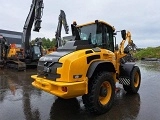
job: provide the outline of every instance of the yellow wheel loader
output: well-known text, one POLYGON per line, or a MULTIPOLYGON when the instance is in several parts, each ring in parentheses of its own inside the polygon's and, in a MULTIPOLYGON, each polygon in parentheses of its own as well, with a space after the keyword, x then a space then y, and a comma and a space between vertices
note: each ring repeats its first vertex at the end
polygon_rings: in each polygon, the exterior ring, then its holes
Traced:
POLYGON ((114 27, 107 23, 99 20, 94 20, 96 21, 88 23, 81 25, 77 25, 75 21, 71 26, 73 37, 66 42, 64 46, 58 46, 57 51, 42 57, 39 60, 37 70, 38 75, 34 75, 30 76, 35 80, 32 85, 37 88, 64 99, 74 98, 75 97, 82 96, 83 102, 87 110, 94 114, 101 114, 105 113, 110 110, 113 104, 115 95, 116 81, 122 84, 125 90, 130 93, 137 93, 139 89, 141 81, 141 75, 139 67, 133 62, 129 62, 122 59, 127 55, 127 51, 124 50, 124 44, 127 40, 129 45, 131 42, 131 33, 124 30, 121 31, 122 37, 123 39, 119 46, 116 45, 116 32, 114 27))

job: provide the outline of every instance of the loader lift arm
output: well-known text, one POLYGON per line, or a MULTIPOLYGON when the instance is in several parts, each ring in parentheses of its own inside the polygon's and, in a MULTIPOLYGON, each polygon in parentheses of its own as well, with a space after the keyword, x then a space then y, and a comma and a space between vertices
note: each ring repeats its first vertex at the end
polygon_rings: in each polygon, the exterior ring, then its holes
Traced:
POLYGON ((29 44, 31 37, 31 30, 34 23, 34 25, 33 31, 39 32, 40 28, 41 28, 41 24, 42 20, 41 21, 43 11, 42 11, 44 7, 43 2, 43 0, 32 0, 32 2, 29 13, 25 22, 23 29, 23 45, 25 52, 25 58, 30 57, 31 52, 30 49, 30 44, 29 44))
POLYGON ((131 62, 135 61, 135 58, 133 57, 133 53, 136 52, 137 46, 134 44, 132 39, 131 38, 131 34, 128 30, 126 33, 126 30, 122 30, 121 32, 122 40, 120 44, 120 46, 118 50, 118 54, 116 55, 120 56, 117 58, 121 59, 122 64, 123 63, 127 62, 131 62), (126 41, 128 41, 128 43, 126 47, 124 47, 126 41))
POLYGON ((60 14, 58 19, 58 23, 57 30, 55 35, 56 39, 56 48, 62 46, 61 37, 62 24, 64 27, 65 33, 68 34, 69 32, 69 28, 67 23, 66 16, 65 12, 62 10, 60 10, 60 14))
POLYGON ((124 54, 125 52, 125 50, 126 48, 128 53, 130 51, 128 50, 134 51, 138 48, 137 47, 133 42, 133 40, 131 40, 131 34, 128 30, 126 33, 126 30, 122 30, 121 33, 123 39, 120 44, 120 49, 119 50, 120 54, 124 54), (124 45, 127 40, 128 42, 128 43, 126 47, 124 49, 124 45))

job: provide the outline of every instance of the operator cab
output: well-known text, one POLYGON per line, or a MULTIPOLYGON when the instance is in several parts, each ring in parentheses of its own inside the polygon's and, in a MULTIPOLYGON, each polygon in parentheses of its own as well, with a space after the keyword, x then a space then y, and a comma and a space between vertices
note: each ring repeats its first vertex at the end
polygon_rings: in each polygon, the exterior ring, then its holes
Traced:
POLYGON ((32 54, 33 54, 32 58, 33 60, 37 60, 42 56, 41 47, 36 45, 32 45, 34 46, 30 49, 32 49, 32 54))
POLYGON ((77 25, 76 27, 78 31, 80 40, 85 40, 89 42, 89 44, 91 44, 97 47, 103 48, 106 49, 113 51, 114 51, 114 45, 113 34, 115 30, 112 26, 105 22, 96 20, 95 22, 87 23, 89 24, 77 25))

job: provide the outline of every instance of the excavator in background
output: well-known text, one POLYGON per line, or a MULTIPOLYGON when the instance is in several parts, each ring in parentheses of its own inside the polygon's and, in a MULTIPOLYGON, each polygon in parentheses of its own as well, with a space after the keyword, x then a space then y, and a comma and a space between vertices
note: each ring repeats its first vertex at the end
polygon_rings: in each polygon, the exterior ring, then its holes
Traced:
POLYGON ((39 60, 37 68, 37 75, 30 76, 35 80, 32 83, 33 86, 37 88, 45 91, 56 96, 66 99, 82 96, 82 98, 84 105, 88 111, 94 114, 101 114, 105 113, 110 110, 114 102, 116 87, 116 83, 122 84, 125 91, 133 94, 137 93, 139 89, 141 81, 141 73, 139 68, 135 62, 129 62, 122 59, 127 55, 128 51, 125 50, 124 46, 126 41, 128 41, 128 44, 131 44, 131 33, 125 30, 121 30, 122 41, 119 46, 116 43, 116 39, 115 28, 111 25, 106 22, 100 20, 96 20, 92 22, 79 25, 75 22, 71 25, 73 35, 72 40, 67 41, 64 46, 61 46, 61 41, 59 41, 57 51, 54 52, 48 55, 43 56, 39 60))
POLYGON ((49 48, 46 50, 46 54, 49 54, 55 51, 56 51, 57 48, 61 46, 63 46, 64 42, 62 42, 61 34, 62 28, 62 24, 64 28, 66 34, 69 34, 69 27, 67 23, 66 16, 65 12, 62 10, 60 10, 60 14, 58 18, 58 22, 57 29, 55 33, 55 37, 56 43, 55 47, 49 48))
POLYGON ((66 16, 65 12, 62 10, 60 10, 60 14, 58 19, 58 23, 57 30, 55 36, 56 40, 56 44, 55 47, 57 48, 63 45, 61 38, 62 24, 64 27, 65 33, 68 34, 69 34, 69 27, 67 23, 66 16))
POLYGON ((19 71, 21 69, 25 69, 26 67, 24 63, 18 60, 20 59, 24 59, 23 49, 20 49, 22 48, 16 46, 16 44, 10 44, 9 46, 8 41, 4 36, 0 35, 0 68, 3 68, 6 64, 8 68, 8 62, 9 64, 10 62, 9 66, 10 65, 9 67, 13 68, 17 68, 19 71), (16 63, 20 65, 18 66, 15 66, 15 65, 16 63), (16 67, 20 67, 18 68, 16 67))
POLYGON ((41 38, 36 38, 34 44, 32 44, 30 43, 32 26, 34 25, 33 31, 38 32, 39 32, 40 28, 41 28, 41 24, 42 20, 41 21, 44 6, 43 4, 43 0, 32 0, 32 2, 29 13, 26 20, 23 28, 23 32, 22 47, 20 48, 15 45, 17 44, 14 44, 10 45, 10 48, 7 57, 8 55, 6 63, 7 67, 14 68, 20 70, 25 70, 26 68, 26 66, 32 65, 36 65, 39 63, 37 63, 40 57, 42 57, 43 53, 42 48, 42 42, 41 38))
POLYGON ((23 60, 24 58, 24 49, 20 48, 22 47, 17 46, 17 44, 10 44, 9 47, 7 54, 6 64, 5 62, 6 67, 15 69, 20 70, 25 70, 26 68, 26 64, 20 60, 23 60))
POLYGON ((4 37, 2 36, 4 35, 0 35, 0 68, 3 68, 5 64, 7 57, 8 43, 6 38, 4 37))
MULTIPOLYGON (((33 31, 39 32, 41 25, 42 20, 41 20, 44 6, 43 4, 43 0, 32 0, 32 2, 29 13, 25 22, 25 24, 23 28, 23 41, 22 46, 21 48, 17 46, 14 44, 10 45, 10 47, 7 54, 7 60, 5 61, 7 67, 12 68, 14 68, 20 70, 25 70, 26 68, 26 66, 33 65, 37 65, 38 63, 39 58, 42 57, 43 53, 42 42, 41 38, 36 38, 34 42, 32 44, 30 43, 31 33, 32 26, 34 25, 33 31)), ((62 10, 60 10, 60 14, 58 19, 58 23, 57 30, 55 35, 56 39, 56 46, 55 48, 51 48, 47 50, 47 54, 52 53, 50 52, 56 51, 57 46, 62 46, 61 34, 62 26, 63 24, 66 34, 68 34, 69 28, 67 24, 66 16, 64 11, 62 10)), ((0 62, 3 63, 5 63, 4 62, 0 62)))
POLYGON ((34 44, 30 44, 31 34, 31 30, 34 23, 34 26, 33 31, 38 32, 39 32, 40 28, 41 28, 41 24, 42 20, 41 20, 43 12, 44 4, 43 5, 43 0, 33 0, 31 6, 29 13, 25 22, 25 24, 23 30, 23 42, 24 54, 25 58, 24 62, 29 65, 30 63, 31 65, 34 61, 36 66, 37 62, 42 55, 42 40, 40 38, 36 38, 34 44))

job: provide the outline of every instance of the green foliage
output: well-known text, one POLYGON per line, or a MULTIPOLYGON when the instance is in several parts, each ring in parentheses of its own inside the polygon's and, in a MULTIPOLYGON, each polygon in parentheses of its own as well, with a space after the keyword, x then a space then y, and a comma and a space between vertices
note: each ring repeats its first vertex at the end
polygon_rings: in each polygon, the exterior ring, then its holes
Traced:
MULTIPOLYGON (((54 48, 54 47, 56 43, 56 39, 54 38, 51 39, 43 37, 42 40, 42 44, 43 48, 47 49, 50 48, 54 48)), ((31 43, 34 43, 35 40, 32 40, 31 43)))
POLYGON ((51 41, 48 37, 46 40, 45 36, 43 39, 42 37, 42 45, 45 49, 52 48, 55 46, 56 42, 55 38, 51 39, 51 41))
POLYGON ((145 58, 160 58, 160 46, 158 47, 154 47, 156 48, 150 47, 144 49, 140 49, 142 50, 136 51, 138 52, 134 54, 134 57, 138 59, 145 58))

